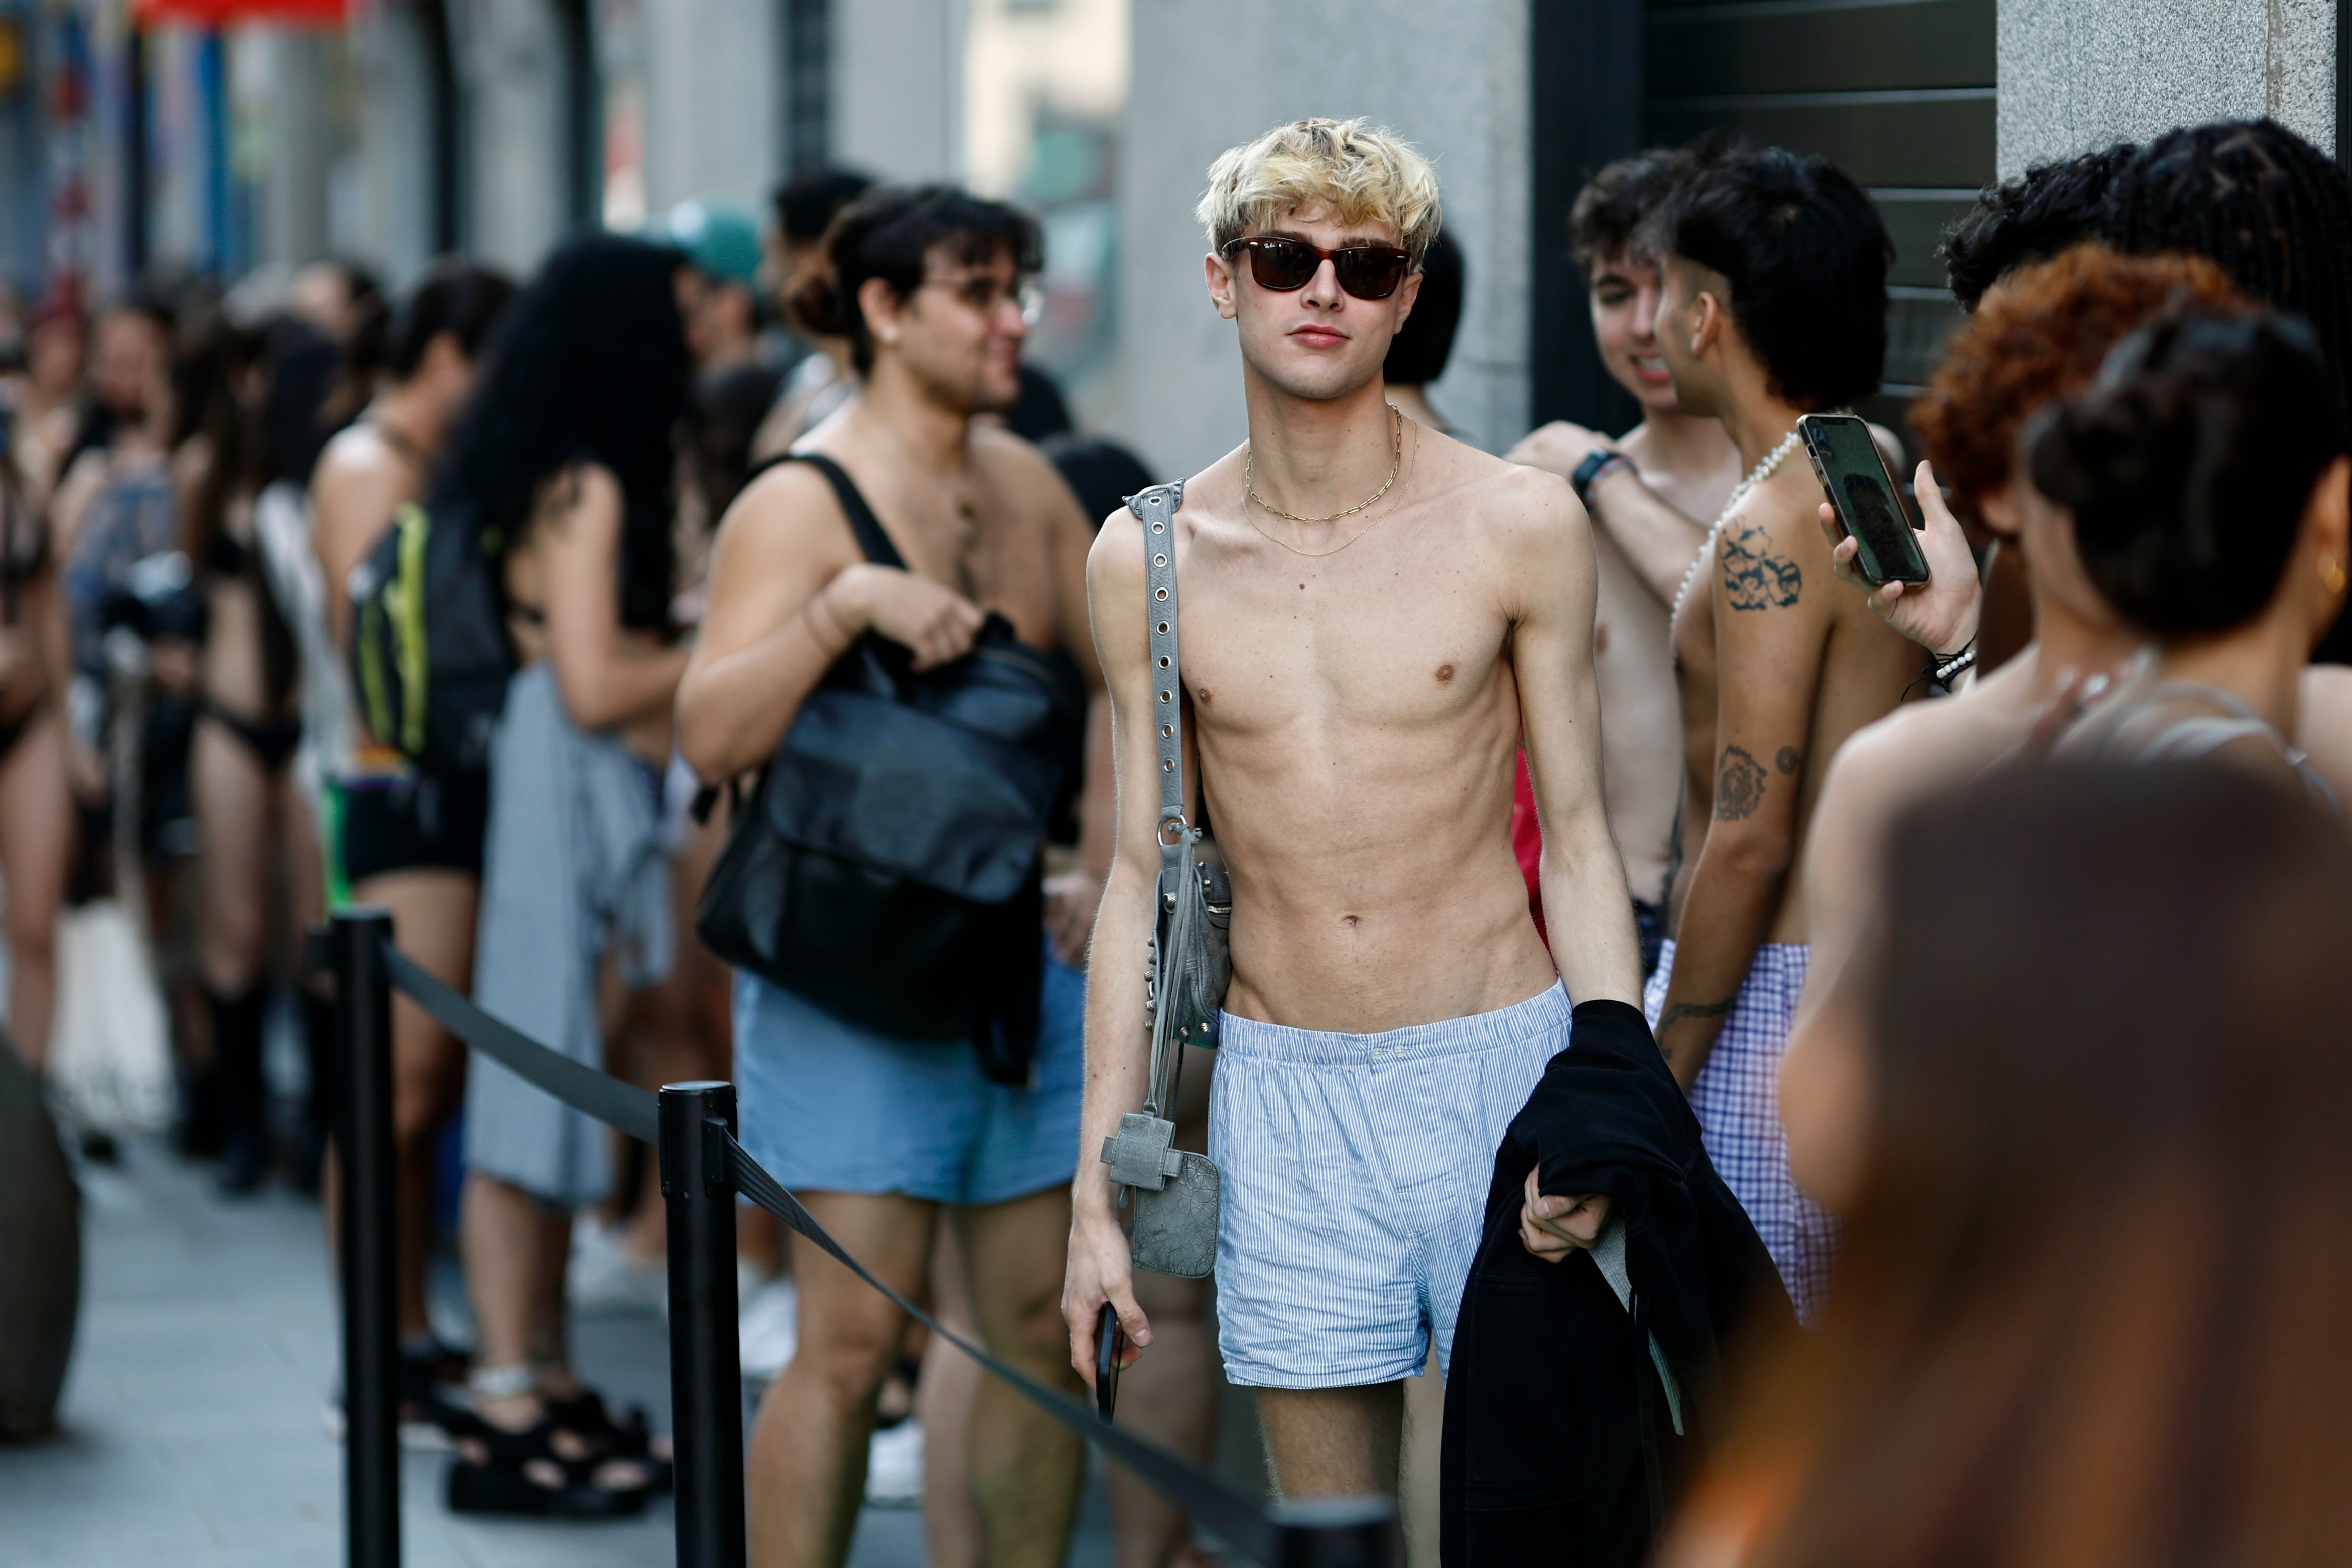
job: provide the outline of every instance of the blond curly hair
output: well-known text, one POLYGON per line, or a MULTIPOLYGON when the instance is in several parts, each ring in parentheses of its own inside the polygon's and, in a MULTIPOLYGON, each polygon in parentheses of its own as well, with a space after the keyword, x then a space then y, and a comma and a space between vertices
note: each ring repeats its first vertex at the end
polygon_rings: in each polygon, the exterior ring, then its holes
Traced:
POLYGON ((1438 180, 1429 161, 1396 133, 1359 118, 1343 121, 1315 117, 1286 123, 1223 154, 1210 167, 1207 188, 1195 208, 1213 250, 1221 254, 1231 240, 1261 229, 1303 205, 1327 205, 1343 224, 1383 223, 1397 230, 1417 272, 1441 222, 1438 180))

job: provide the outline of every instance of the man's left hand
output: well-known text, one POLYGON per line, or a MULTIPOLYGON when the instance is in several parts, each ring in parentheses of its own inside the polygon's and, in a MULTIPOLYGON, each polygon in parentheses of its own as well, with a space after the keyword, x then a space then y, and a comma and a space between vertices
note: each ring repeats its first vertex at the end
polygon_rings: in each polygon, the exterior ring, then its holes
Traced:
POLYGON ((1524 1185, 1525 1198, 1520 1224, 1523 1245, 1532 1256, 1557 1264, 1575 1251, 1593 1249, 1612 1214, 1612 1199, 1605 1194, 1547 1195, 1539 1191, 1538 1170, 1530 1168, 1524 1185))

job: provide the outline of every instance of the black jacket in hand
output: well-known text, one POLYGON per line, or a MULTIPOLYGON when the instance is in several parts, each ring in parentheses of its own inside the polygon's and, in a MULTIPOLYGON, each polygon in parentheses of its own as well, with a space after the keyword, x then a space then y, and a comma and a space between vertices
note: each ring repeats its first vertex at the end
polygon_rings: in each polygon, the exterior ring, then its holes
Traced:
POLYGON ((1759 1237, 1703 1151, 1698 1124, 1639 1012, 1622 1002, 1596 1001, 1575 1007, 1570 1047, 1555 1056, 1499 1148, 1478 1249, 1461 1305, 1446 1387, 1442 1478, 1441 1545, 1444 1568, 1522 1568, 1536 1563, 1609 1568, 1643 1563, 1675 1484, 1689 1471, 1718 1411, 1718 1347, 1737 1328, 1768 1330, 1790 1321, 1790 1308, 1759 1237), (1526 1174, 1535 1166, 1546 1194, 1608 1194, 1623 1226, 1633 1310, 1630 1316, 1588 1252, 1549 1263, 1527 1253, 1518 1232, 1526 1174), (1653 1335, 1677 1379, 1685 1436, 1677 1438, 1646 1342, 1653 1335))

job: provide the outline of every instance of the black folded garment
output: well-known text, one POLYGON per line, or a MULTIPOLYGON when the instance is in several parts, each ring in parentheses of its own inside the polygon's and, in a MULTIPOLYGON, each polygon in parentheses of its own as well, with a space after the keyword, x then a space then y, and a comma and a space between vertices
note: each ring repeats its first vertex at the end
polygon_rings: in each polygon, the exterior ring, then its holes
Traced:
POLYGON ((1483 1236, 1462 1300, 1445 1393, 1440 1545, 1445 1568, 1517 1568, 1534 1563, 1633 1568, 1645 1560, 1655 1531, 1719 1420, 1719 1346, 1733 1331, 1769 1330, 1793 1321, 1790 1306, 1759 1237, 1705 1153, 1697 1122, 1638 1010, 1620 1002, 1592 1001, 1575 1006, 1570 1047, 1556 1055, 1501 1142, 1486 1211, 1483 1236), (1534 1167, 1546 1194, 1608 1194, 1625 1230, 1625 1266, 1633 1289, 1630 1313, 1588 1252, 1551 1264, 1528 1254, 1517 1233, 1526 1174, 1534 1167), (1678 1436, 1648 1346, 1654 1337, 1679 1384, 1684 1431, 1678 1436))

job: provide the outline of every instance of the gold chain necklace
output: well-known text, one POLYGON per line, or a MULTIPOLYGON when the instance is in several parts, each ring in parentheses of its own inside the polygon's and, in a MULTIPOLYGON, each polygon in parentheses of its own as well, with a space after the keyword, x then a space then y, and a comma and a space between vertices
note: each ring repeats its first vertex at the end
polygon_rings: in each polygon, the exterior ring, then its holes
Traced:
POLYGON ((1248 504, 1253 501, 1272 515, 1293 522, 1312 525, 1330 522, 1361 512, 1387 495, 1401 475, 1403 425, 1402 412, 1393 405, 1387 405, 1392 417, 1392 463, 1391 474, 1379 489, 1358 504, 1322 517, 1303 517, 1277 509, 1254 489, 1254 447, 1245 448, 1244 517, 1261 536, 1304 558, 1321 558, 1349 547, 1378 526, 1377 522, 1333 549, 1321 552, 1308 552, 1267 532, 1248 517, 1248 504))

